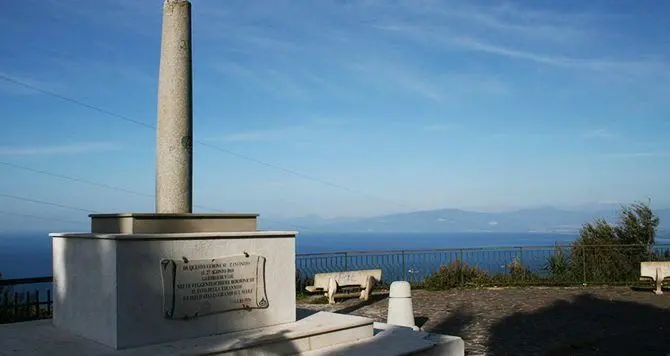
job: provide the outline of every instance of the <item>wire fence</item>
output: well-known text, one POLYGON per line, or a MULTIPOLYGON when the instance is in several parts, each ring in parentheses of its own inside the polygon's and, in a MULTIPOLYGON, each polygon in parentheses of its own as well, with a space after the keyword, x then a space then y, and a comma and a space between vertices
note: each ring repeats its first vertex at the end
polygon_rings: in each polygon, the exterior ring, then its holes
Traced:
MULTIPOLYGON (((652 248, 636 245, 534 246, 382 251, 354 251, 302 254, 296 254, 296 290, 302 292, 312 283, 314 275, 318 273, 349 271, 368 269, 382 269, 381 288, 397 280, 409 281, 416 287, 438 289, 486 285, 586 285, 590 284, 635 285, 640 283, 640 261, 670 261, 670 244, 659 244, 652 248)), ((52 277, 0 280, 0 323, 12 322, 50 318, 52 314, 52 277)))

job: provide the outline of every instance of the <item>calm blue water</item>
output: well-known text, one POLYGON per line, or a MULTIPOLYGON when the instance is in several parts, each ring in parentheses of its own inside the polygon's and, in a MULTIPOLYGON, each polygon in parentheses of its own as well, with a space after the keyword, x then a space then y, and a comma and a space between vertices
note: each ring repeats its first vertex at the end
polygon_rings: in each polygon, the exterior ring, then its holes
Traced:
MULTIPOLYGON (((344 251, 355 251, 452 248, 515 246, 524 246, 533 245, 550 246, 556 243, 567 243, 573 240, 577 235, 544 233, 461 233, 427 234, 399 233, 395 234, 363 233, 339 234, 315 233, 300 233, 297 239, 297 253, 310 253, 344 251)), ((41 276, 47 276, 52 274, 51 241, 47 233, 40 234, 36 233, 24 234, 0 235, 0 272, 4 278, 23 278, 41 276)))

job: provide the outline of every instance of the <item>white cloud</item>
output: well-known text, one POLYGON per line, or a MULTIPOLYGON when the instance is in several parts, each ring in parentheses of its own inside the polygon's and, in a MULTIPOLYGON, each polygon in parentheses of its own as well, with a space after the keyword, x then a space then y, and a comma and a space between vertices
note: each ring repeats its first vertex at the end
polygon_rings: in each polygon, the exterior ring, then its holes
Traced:
POLYGON ((556 55, 549 55, 533 51, 529 51, 514 49, 509 47, 492 44, 481 40, 467 37, 457 37, 450 40, 453 45, 469 50, 483 52, 502 56, 510 58, 520 59, 537 63, 558 67, 598 71, 611 73, 634 74, 646 74, 656 72, 663 72, 667 73, 667 69, 663 63, 650 60, 617 60, 594 58, 580 58, 556 55))
POLYGON ((432 124, 434 125, 429 125, 424 127, 423 129, 427 131, 436 132, 444 132, 452 129, 454 125, 448 124, 432 124))
POLYGON ((582 136, 583 138, 588 139, 612 139, 616 137, 617 137, 617 135, 609 130, 610 129, 602 128, 598 128, 600 129, 596 129, 585 132, 582 136))
POLYGON ((63 86, 47 81, 34 79, 26 76, 9 74, 9 73, 0 72, 0 93, 15 95, 39 95, 41 92, 30 87, 33 87, 49 91, 55 91, 62 90, 63 86))
POLYGON ((280 140, 285 142, 303 146, 311 144, 314 139, 320 140, 327 136, 330 139, 335 131, 340 132, 347 131, 351 120, 356 121, 364 120, 367 118, 353 118, 341 119, 330 117, 308 116, 306 117, 297 119, 293 118, 289 120, 294 123, 272 128, 255 129, 225 133, 221 135, 211 136, 205 139, 211 141, 242 142, 250 142, 273 141, 280 140))
POLYGON ((118 150, 122 148, 120 144, 112 142, 90 142, 88 143, 78 143, 65 145, 43 146, 17 147, 0 147, 0 156, 19 156, 42 155, 76 154, 93 152, 118 150))
MULTIPOLYGON (((330 97, 359 100, 372 90, 405 93, 438 103, 451 99, 458 101, 466 94, 491 93, 507 93, 508 87, 488 74, 462 80, 463 73, 435 73, 436 69, 417 64, 415 51, 399 50, 399 46, 414 45, 395 33, 382 33, 375 26, 384 27, 386 19, 400 27, 406 26, 406 9, 394 8, 394 4, 350 3, 345 6, 315 2, 305 6, 274 7, 271 12, 267 6, 246 5, 242 8, 231 7, 218 14, 215 20, 210 14, 202 19, 207 21, 202 32, 208 39, 227 44, 211 62, 212 69, 229 78, 236 78, 242 85, 250 85, 278 95, 300 99, 330 97), (384 15, 371 20, 367 14, 383 11, 384 15), (334 25, 342 23, 347 26, 334 25)), ((411 8, 416 4, 403 4, 411 8)))
POLYGON ((255 141, 259 140, 263 138, 267 138, 266 132, 257 131, 255 132, 247 132, 231 134, 221 137, 221 141, 230 141, 234 142, 245 141, 255 141))
POLYGON ((279 128, 260 130, 238 132, 227 134, 221 136, 208 138, 208 140, 216 140, 230 142, 266 141, 294 139, 297 135, 303 137, 308 134, 308 128, 300 125, 288 126, 279 128))
POLYGON ((670 157, 670 151, 652 151, 648 152, 639 152, 619 153, 603 154, 602 157, 615 158, 653 158, 666 157, 670 157))
MULTIPOLYGON (((600 14, 537 10, 538 6, 522 7, 510 4, 494 5, 477 5, 469 2, 400 0, 392 2, 376 0, 358 2, 308 2, 300 4, 284 1, 271 7, 268 2, 228 4, 212 1, 198 1, 193 4, 194 31, 204 43, 213 43, 208 61, 216 72, 272 93, 296 99, 341 96, 359 97, 367 91, 349 80, 339 80, 352 77, 352 67, 355 79, 385 89, 402 90, 438 103, 458 93, 505 91, 505 86, 483 80, 454 82, 450 75, 438 75, 432 70, 422 70, 422 64, 415 61, 414 50, 444 51, 463 50, 479 52, 561 68, 580 69, 620 74, 669 72, 663 61, 619 58, 616 53, 600 53, 581 50, 603 42, 598 26, 608 15, 600 14), (408 45, 413 46, 412 50, 398 50, 408 45), (320 73, 337 78, 322 78, 320 73)), ((103 20, 123 18, 110 24, 126 30, 141 27, 153 37, 159 32, 161 4, 138 1, 102 1, 94 5, 76 6, 62 6, 63 13, 97 19, 93 14, 104 13, 103 20)), ((126 76, 131 77, 141 70, 126 69, 126 76)))
POLYGON ((598 55, 596 45, 602 41, 602 36, 597 27, 599 20, 610 18, 605 15, 543 12, 519 8, 507 5, 499 6, 474 6, 459 4, 450 4, 446 6, 441 3, 430 2, 424 7, 411 6, 412 2, 404 3, 404 11, 415 16, 390 16, 370 25, 373 28, 414 42, 434 49, 439 48, 447 50, 459 49, 484 53, 556 67, 570 69, 580 69, 613 74, 632 75, 662 73, 669 74, 667 64, 661 59, 651 59, 646 57, 630 58, 621 58, 617 53, 607 52, 598 55), (591 50, 574 50, 577 48, 591 48, 591 50), (578 57, 574 53, 588 53, 578 57), (453 22, 454 18, 462 20, 462 22, 453 22))

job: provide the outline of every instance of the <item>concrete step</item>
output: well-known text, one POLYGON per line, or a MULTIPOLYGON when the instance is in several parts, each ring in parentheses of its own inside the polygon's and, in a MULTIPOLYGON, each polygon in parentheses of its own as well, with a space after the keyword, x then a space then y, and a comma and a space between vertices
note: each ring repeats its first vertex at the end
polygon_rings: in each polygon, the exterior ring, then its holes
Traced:
POLYGON ((464 356, 464 341, 459 337, 429 333, 421 331, 415 331, 410 328, 397 326, 374 322, 375 336, 368 339, 363 339, 351 344, 336 345, 302 353, 301 356, 313 356, 336 355, 359 356, 382 355, 388 356, 411 355, 436 356, 464 356))
POLYGON ((352 343, 335 345, 301 353, 302 356, 344 355, 351 356, 360 356, 383 355, 388 356, 405 355, 409 355, 434 348, 435 343, 424 339, 420 333, 411 331, 409 333, 392 329, 388 330, 384 330, 372 337, 360 340, 352 343))
POLYGON ((371 319, 355 316, 324 312, 320 312, 291 323, 232 333, 216 335, 130 349, 116 350, 56 328, 47 320, 0 325, 0 355, 27 355, 42 356, 51 355, 132 356, 173 355, 322 355, 443 355, 464 356, 463 340, 458 337, 426 333, 408 328, 373 322, 371 319))
POLYGON ((359 340, 373 337, 373 320, 361 317, 324 312, 320 312, 295 322, 256 329, 184 340, 123 350, 116 350, 56 328, 52 325, 50 320, 0 325, 0 355, 88 355, 92 356, 109 355, 137 356, 170 355, 292 355, 334 345, 355 342, 359 340))

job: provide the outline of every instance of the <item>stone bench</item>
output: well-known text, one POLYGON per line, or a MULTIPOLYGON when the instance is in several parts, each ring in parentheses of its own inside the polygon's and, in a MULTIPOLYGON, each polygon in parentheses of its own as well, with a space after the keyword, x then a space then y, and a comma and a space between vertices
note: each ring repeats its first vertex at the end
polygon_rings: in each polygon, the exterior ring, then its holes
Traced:
POLYGON ((361 289, 360 296, 361 300, 367 301, 375 283, 381 280, 382 273, 381 269, 375 269, 373 270, 363 270, 315 274, 314 278, 314 282, 312 286, 306 286, 307 292, 324 292, 328 299, 330 304, 335 304, 335 297, 347 296, 350 294, 335 294, 340 290, 352 287, 357 287, 361 289))
POLYGON ((665 279, 670 279, 670 261, 662 261, 658 262, 641 262, 640 273, 640 280, 651 280, 655 282, 656 288, 654 292, 657 294, 662 294, 662 284, 665 279))

